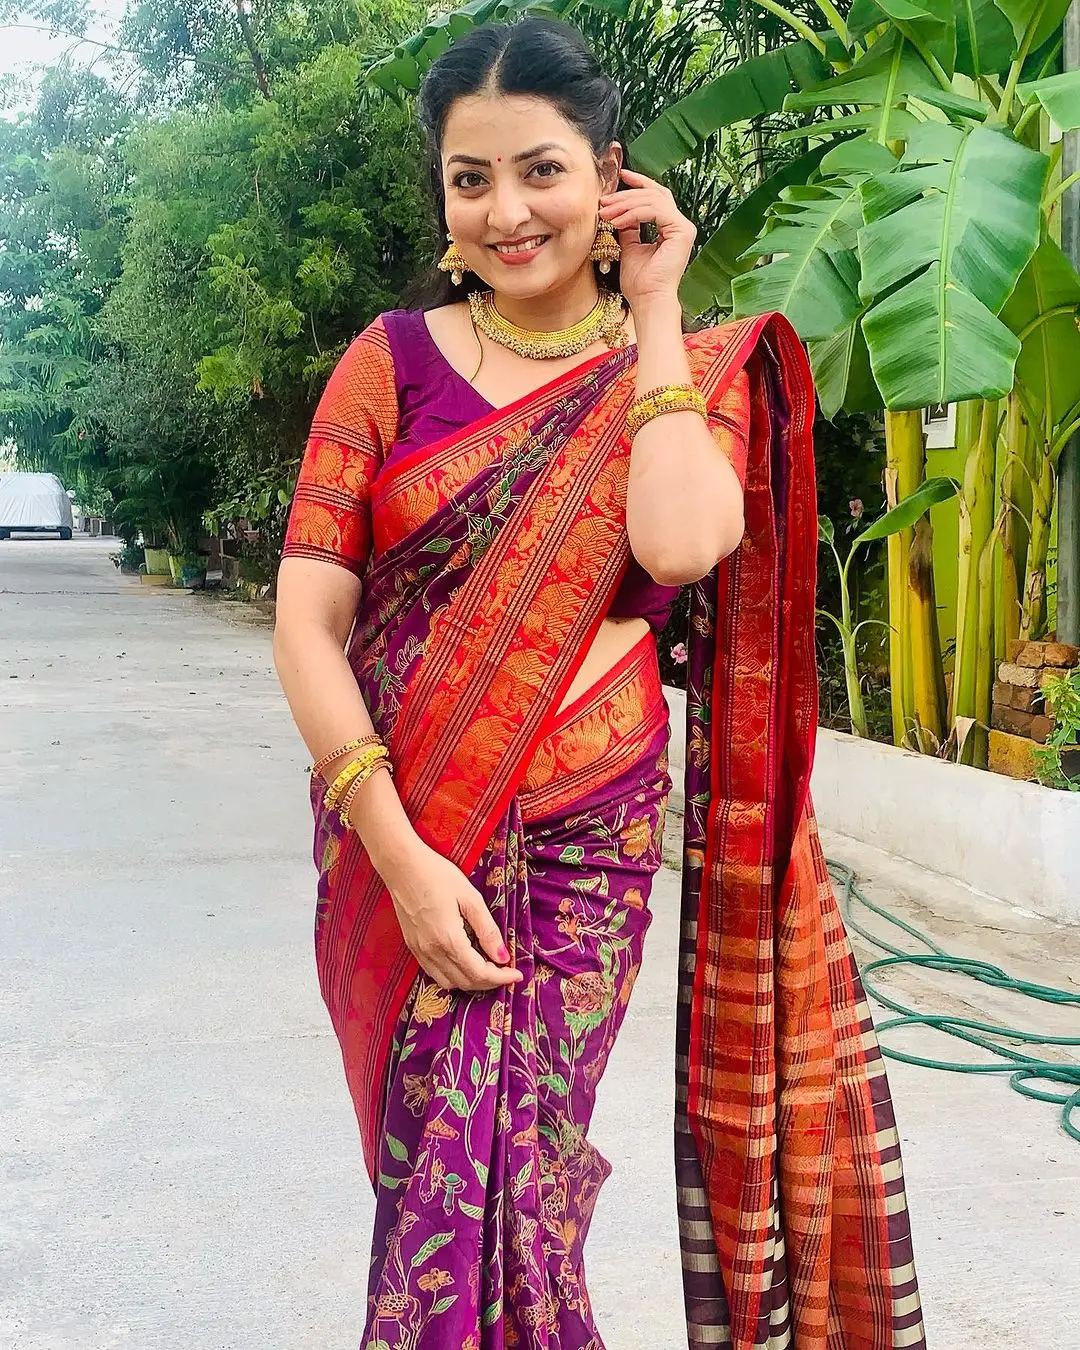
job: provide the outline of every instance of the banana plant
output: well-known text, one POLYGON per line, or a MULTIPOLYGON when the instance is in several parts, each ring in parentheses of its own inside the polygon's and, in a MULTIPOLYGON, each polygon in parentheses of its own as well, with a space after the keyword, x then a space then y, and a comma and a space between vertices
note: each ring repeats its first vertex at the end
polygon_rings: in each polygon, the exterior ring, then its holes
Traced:
MULTIPOLYGON (((1058 248, 1060 203, 1077 176, 1062 179, 1051 123, 1060 132, 1080 127, 1080 72, 1060 73, 1061 27, 1070 0, 855 0, 845 16, 831 0, 814 0, 798 14, 776 0, 752 0, 790 30, 791 43, 741 62, 663 110, 630 147, 636 163, 656 177, 701 154, 716 130, 771 118, 776 140, 793 142, 798 153, 740 200, 700 250, 683 280, 683 301, 694 313, 783 311, 808 343, 823 412, 883 409, 886 423, 886 494, 891 507, 914 498, 926 474, 919 411, 926 404, 957 403, 965 468, 960 503, 960 593, 953 691, 947 710, 931 556, 934 544, 927 514, 889 537, 891 657, 896 741, 923 727, 928 743, 959 723, 987 722, 994 661, 1013 634, 1039 635, 1047 623, 1046 568, 1058 454, 1080 423, 1080 277, 1058 248)), ((539 8, 519 0, 483 0, 432 25, 376 71, 384 87, 415 88, 424 65, 471 24, 539 8)), ((552 0, 544 9, 572 16, 574 4, 552 0)))
MULTIPOLYGON (((883 621, 869 618, 855 623, 851 592, 851 569, 859 548, 865 544, 895 536, 914 527, 930 508, 956 495, 960 485, 949 477, 934 477, 924 481, 916 491, 857 534, 851 541, 846 558, 842 559, 837 545, 833 521, 820 516, 818 526, 819 540, 829 546, 836 564, 840 585, 841 613, 839 617, 826 610, 817 610, 819 617, 827 619, 836 627, 841 641, 850 718, 853 734, 866 738, 869 734, 858 664, 857 637, 862 628, 883 621)), ((924 730, 918 722, 909 729, 916 741, 920 741, 924 730)))

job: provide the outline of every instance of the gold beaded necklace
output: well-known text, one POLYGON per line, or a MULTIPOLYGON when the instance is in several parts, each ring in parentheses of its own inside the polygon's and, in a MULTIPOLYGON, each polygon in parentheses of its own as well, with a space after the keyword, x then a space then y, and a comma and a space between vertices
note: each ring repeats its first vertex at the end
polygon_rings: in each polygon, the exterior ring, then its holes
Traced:
POLYGON ((584 318, 568 328, 549 332, 532 331, 515 325, 501 315, 495 305, 493 291, 469 293, 469 302, 472 319, 476 328, 494 342, 524 357, 541 360, 563 358, 579 354, 601 339, 611 348, 621 348, 627 343, 623 327, 626 317, 623 298, 616 292, 601 290, 597 303, 584 318))

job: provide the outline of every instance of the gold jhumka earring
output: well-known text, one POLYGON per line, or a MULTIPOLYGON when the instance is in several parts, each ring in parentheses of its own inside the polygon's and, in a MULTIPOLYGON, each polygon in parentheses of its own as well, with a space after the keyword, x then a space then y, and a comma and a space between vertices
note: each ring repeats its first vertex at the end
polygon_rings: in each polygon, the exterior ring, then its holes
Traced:
POLYGON ((592 261, 598 263, 600 272, 605 275, 610 272, 612 264, 618 262, 621 257, 621 248, 612 225, 604 220, 599 220, 593 246, 589 256, 592 261))
POLYGON ((454 285, 462 285, 463 275, 467 268, 467 263, 459 248, 454 241, 452 235, 448 233, 447 238, 449 246, 438 264, 438 270, 451 273, 451 280, 454 285))

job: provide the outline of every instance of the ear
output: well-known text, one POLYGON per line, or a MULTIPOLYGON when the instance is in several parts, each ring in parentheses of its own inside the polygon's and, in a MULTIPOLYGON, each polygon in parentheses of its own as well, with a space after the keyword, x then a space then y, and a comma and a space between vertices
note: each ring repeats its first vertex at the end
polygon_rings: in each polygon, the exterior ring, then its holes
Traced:
POLYGON ((620 180, 620 173, 624 160, 624 153, 622 145, 618 141, 613 141, 606 152, 600 159, 598 163, 598 168, 603 194, 611 193, 617 190, 620 180))

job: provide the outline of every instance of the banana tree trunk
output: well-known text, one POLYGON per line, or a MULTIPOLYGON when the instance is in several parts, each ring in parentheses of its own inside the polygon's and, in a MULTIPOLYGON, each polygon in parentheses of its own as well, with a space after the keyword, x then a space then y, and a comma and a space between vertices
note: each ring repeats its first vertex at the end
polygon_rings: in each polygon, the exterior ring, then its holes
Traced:
MULTIPOLYGON (((932 526, 928 515, 920 518, 912 529, 889 538, 890 645, 891 670, 893 701, 894 741, 935 753, 945 734, 945 692, 932 563, 932 526)), ((886 479, 890 506, 912 494, 925 479, 925 453, 920 410, 886 413, 887 472, 886 479)))
MULTIPOLYGON (((979 676, 982 665, 993 666, 993 593, 991 569, 989 594, 982 588, 986 573, 982 563, 994 529, 995 459, 999 406, 995 401, 964 405, 960 428, 961 446, 966 447, 963 490, 960 506, 959 563, 956 648, 949 721, 954 727, 958 719, 972 719, 979 725, 988 726, 991 712, 988 699, 983 707, 983 690, 991 687, 979 676)), ((977 738, 968 738, 968 746, 977 747, 977 738)))
POLYGON ((1019 637, 1022 618, 1022 590, 1026 574, 1029 533, 1028 523, 1032 507, 1032 483, 1033 437, 1021 402, 1015 391, 1009 395, 1006 417, 1006 460, 1001 483, 1001 525, 1002 561, 998 604, 994 628, 995 640, 995 658, 999 662, 1007 659, 1011 642, 1019 637))
POLYGON ((1039 639, 1045 635, 1047 626, 1047 601, 1046 572, 1051 533, 1051 522, 1055 483, 1054 468, 1045 444, 1038 447, 1039 462, 1039 475, 1033 486, 1033 501, 1031 515, 1031 531, 1024 588, 1020 636, 1026 639, 1039 639))
MULTIPOLYGON (((887 537, 887 562, 889 609, 889 665, 892 723, 894 743, 899 746, 905 743, 914 706, 905 569, 904 565, 910 546, 912 531, 901 531, 887 537)), ((886 413, 886 454, 885 491, 887 507, 891 510, 900 501, 899 480, 899 457, 902 449, 892 420, 895 415, 886 413)))

